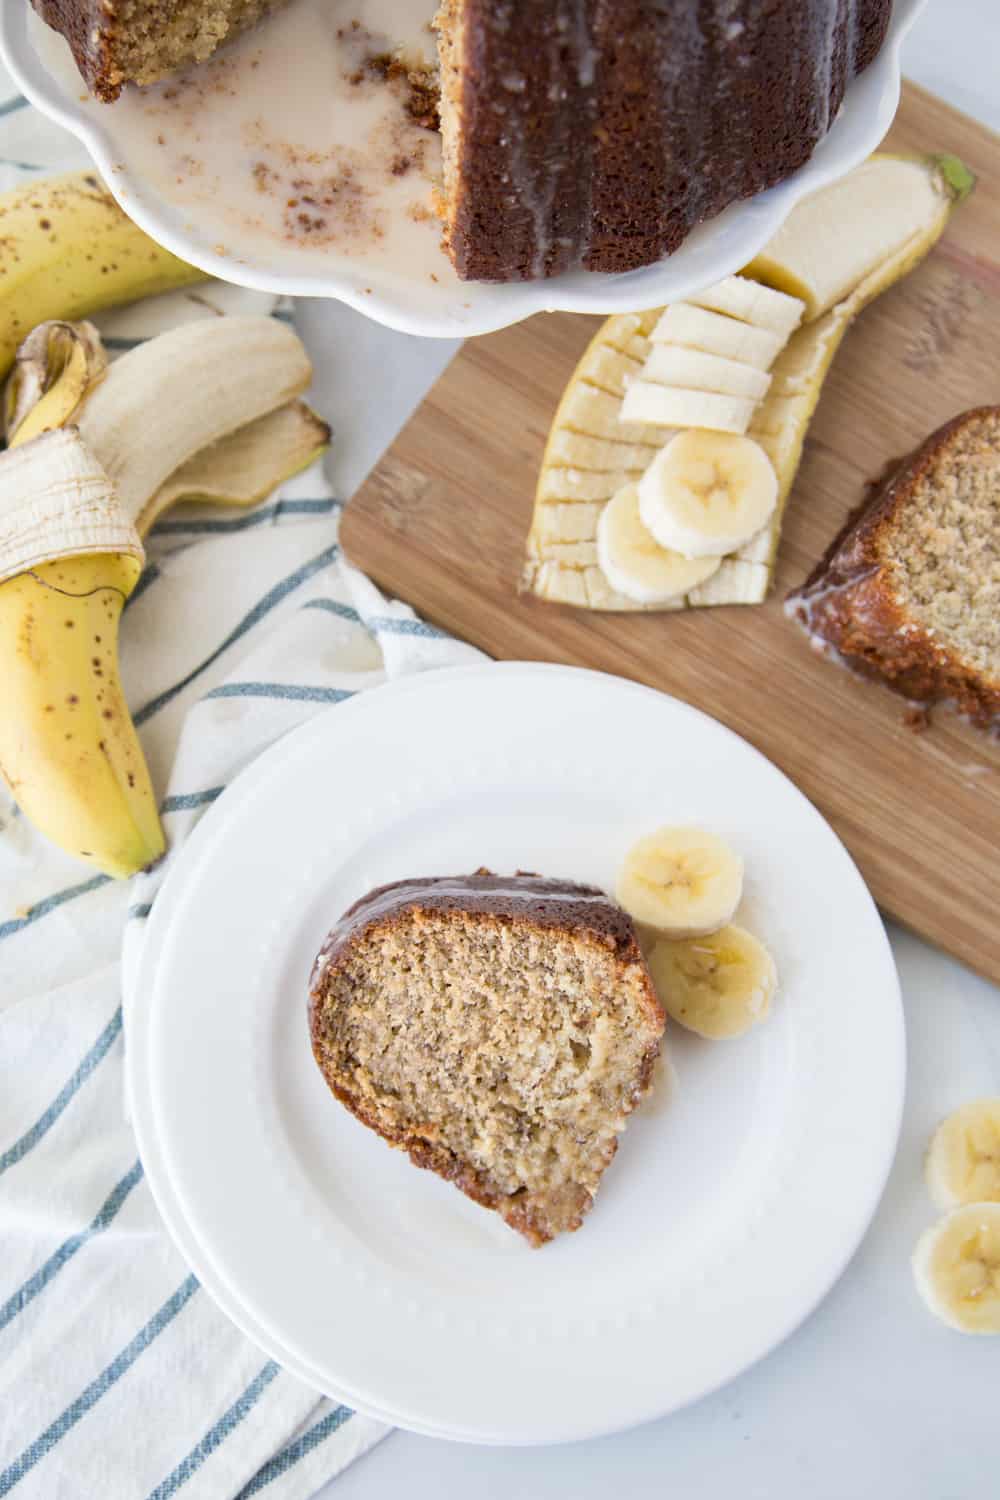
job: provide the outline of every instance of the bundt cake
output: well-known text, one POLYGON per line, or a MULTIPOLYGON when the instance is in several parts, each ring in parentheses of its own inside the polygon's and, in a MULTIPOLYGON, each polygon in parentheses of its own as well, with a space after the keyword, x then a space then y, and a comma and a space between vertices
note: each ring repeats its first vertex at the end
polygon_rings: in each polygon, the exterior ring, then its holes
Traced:
POLYGON ((581 1225, 629 1115, 648 1089, 665 1021, 629 917, 596 888, 526 875, 500 877, 482 871, 469 877, 414 879, 375 889, 349 909, 331 931, 315 962, 310 985, 309 1019, 313 1053, 331 1091, 363 1123, 502 1217, 536 1246, 581 1225))
POLYGON ((964 413, 942 427, 880 485, 848 521, 804 585, 787 599, 786 612, 805 627, 815 648, 866 675, 878 677, 920 707, 946 702, 981 728, 1000 730, 1000 407, 983 407, 964 413))
MULTIPOLYGON (((441 0, 434 23, 438 40, 443 179, 438 197, 446 248, 461 278, 498 282, 542 278, 576 268, 616 273, 645 266, 676 250, 691 229, 732 203, 778 183, 806 161, 836 115, 848 82, 874 59, 886 34, 893 0, 502 0, 441 0)), ((40 14, 67 37, 88 86, 104 100, 115 99, 124 81, 148 82, 196 59, 288 0, 32 0, 40 14)), ((348 18, 364 20, 367 0, 337 1, 348 18)))

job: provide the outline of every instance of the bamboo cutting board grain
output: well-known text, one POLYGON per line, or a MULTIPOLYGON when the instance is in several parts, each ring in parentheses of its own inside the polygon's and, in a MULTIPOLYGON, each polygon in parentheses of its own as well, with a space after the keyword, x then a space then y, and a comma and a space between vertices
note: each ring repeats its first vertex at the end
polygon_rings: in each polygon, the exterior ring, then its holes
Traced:
MULTIPOLYGON (((906 726, 903 700, 818 659, 782 613, 781 600, 805 575, 870 480, 950 416, 972 405, 1000 402, 1000 138, 910 84, 885 149, 957 152, 979 175, 978 192, 956 212, 945 238, 922 267, 863 313, 838 355, 816 414, 786 520, 774 593, 766 604, 654 615, 601 615, 550 605, 516 592, 544 438, 562 388, 597 324, 591 317, 552 314, 467 344, 347 509, 341 535, 350 559, 425 616, 497 657, 570 662, 636 679, 688 701, 734 728, 778 764, 824 812, 850 849, 883 910, 1000 982, 1000 746, 941 712, 923 734, 906 726)), ((586 746, 566 746, 567 755, 586 754, 586 746)))

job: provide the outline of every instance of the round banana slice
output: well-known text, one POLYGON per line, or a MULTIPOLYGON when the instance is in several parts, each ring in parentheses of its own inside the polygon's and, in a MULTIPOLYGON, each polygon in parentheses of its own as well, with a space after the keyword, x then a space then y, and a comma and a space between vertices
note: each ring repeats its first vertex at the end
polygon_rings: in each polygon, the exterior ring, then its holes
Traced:
POLYGON ((767 949, 751 934, 737 925, 730 925, 713 934, 683 941, 658 940, 648 957, 648 964, 658 996, 669 1016, 687 1029, 712 1040, 735 1038, 766 1018, 777 987, 777 969, 767 949))
POLYGON ((970 1203, 955 1209, 924 1233, 918 1242, 912 1262, 917 1288, 932 1313, 949 1326, 966 1334, 1000 1334, 1000 1203, 970 1203))
POLYGON ((987 1097, 972 1102, 957 1110, 943 1121, 932 1138, 925 1162, 926 1181, 935 1204, 943 1210, 970 1203, 1000 1203, 1000 1097, 987 1097))
POLYGON ((597 553, 599 565, 611 587, 629 599, 642 604, 657 605, 679 598, 714 574, 722 563, 719 557, 690 559, 660 547, 640 520, 637 486, 629 484, 621 488, 604 507, 597 525, 597 553))
POLYGON ((718 835, 693 827, 663 827, 635 843, 625 856, 615 889, 618 902, 635 921, 657 929, 660 934, 679 939, 713 933, 730 921, 740 903, 743 883, 743 861, 718 835))
POLYGON ((775 470, 763 448, 750 437, 695 428, 680 432, 665 445, 638 482, 640 520, 659 545, 691 558, 720 557, 736 550, 768 524, 777 504, 779 487, 775 470))

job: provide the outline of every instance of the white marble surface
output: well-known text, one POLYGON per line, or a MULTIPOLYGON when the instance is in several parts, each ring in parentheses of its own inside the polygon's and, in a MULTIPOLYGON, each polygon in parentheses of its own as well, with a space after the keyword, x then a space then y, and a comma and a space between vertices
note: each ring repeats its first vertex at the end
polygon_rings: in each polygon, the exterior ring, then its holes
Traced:
MULTIPOLYGON (((647 1497, 695 1492, 704 1500, 777 1500, 808 1495, 809 1500, 975 1500, 1000 1491, 1000 1343, 957 1336, 930 1320, 913 1292, 908 1261, 915 1238, 934 1215, 921 1182, 921 1158, 931 1127, 951 1107, 977 1094, 1000 1092, 1000 993, 910 934, 891 933, 906 1002, 909 1051, 908 1101, 898 1159, 876 1221, 847 1274, 808 1323, 768 1359, 714 1396, 675 1416, 613 1438, 578 1445, 527 1450, 466 1447, 397 1432, 323 1491, 323 1500, 364 1500, 405 1494, 409 1500, 455 1495, 474 1500, 514 1496, 647 1497)), ((322 404, 338 430, 333 470, 342 494, 352 492, 451 356, 455 346, 409 339, 387 332, 332 304, 308 304, 304 331, 319 368, 322 404)), ((906 46, 907 75, 1000 130, 1000 5, 996 0, 931 0, 906 46)), ((850 1079, 844 1079, 844 1108, 850 1108, 850 1079)))

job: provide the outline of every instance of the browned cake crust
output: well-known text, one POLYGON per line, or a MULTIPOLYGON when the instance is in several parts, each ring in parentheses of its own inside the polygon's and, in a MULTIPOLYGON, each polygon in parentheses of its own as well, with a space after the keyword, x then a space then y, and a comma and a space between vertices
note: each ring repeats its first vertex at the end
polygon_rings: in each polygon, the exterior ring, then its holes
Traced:
POLYGON ((66 38, 80 73, 91 92, 108 103, 118 97, 123 79, 114 62, 118 22, 113 0, 31 0, 41 19, 66 38))
POLYGON ((738 0, 724 6, 694 0, 552 0, 542 8, 531 0, 443 0, 440 23, 460 34, 457 150, 446 180, 446 244, 460 277, 499 282, 555 275, 578 266, 594 271, 621 272, 647 265, 678 248, 691 229, 732 203, 778 183, 806 161, 838 111, 846 85, 879 51, 891 16, 891 0, 738 0))
POLYGON ((67 39, 79 71, 91 92, 105 102, 114 102, 126 82, 150 83, 191 62, 203 60, 221 43, 232 38, 290 0, 138 0, 30 0, 40 17, 67 39))
MULTIPOLYGON (((365 1076, 363 1089, 351 1084, 342 1060, 331 1046, 331 993, 335 978, 365 937, 405 929, 409 918, 457 918, 495 934, 511 926, 610 950, 622 975, 639 976, 640 1012, 636 1041, 638 1064, 618 1105, 623 1115, 634 1109, 649 1088, 665 1022, 630 919, 597 888, 533 876, 499 877, 482 871, 472 876, 406 880, 374 890, 352 906, 332 929, 315 961, 310 982, 309 1021, 313 1053, 331 1091, 359 1120, 396 1147, 406 1150, 413 1164, 434 1171, 477 1202, 500 1213, 509 1225, 538 1247, 559 1232, 576 1230, 592 1203, 593 1190, 572 1181, 559 1186, 554 1194, 514 1192, 441 1140, 436 1129, 412 1118, 389 1124, 379 1104, 378 1091, 365 1076)), ((589 1162, 597 1178, 615 1155, 617 1140, 613 1133, 604 1142, 599 1160, 589 1162)))
POLYGON ((914 515, 923 524, 931 552, 947 546, 952 556, 968 550, 968 602, 990 585, 989 578, 975 579, 974 569, 992 569, 994 580, 1000 580, 1000 407, 981 407, 959 415, 930 436, 917 451, 887 476, 849 518, 803 586, 788 597, 785 612, 807 629, 814 647, 864 675, 877 678, 919 706, 947 703, 981 728, 1000 729, 1000 658, 985 668, 973 660, 959 633, 931 627, 907 595, 906 571, 927 561, 922 552, 908 552, 901 544, 901 529, 914 515), (983 546, 974 557, 971 538, 953 530, 942 505, 953 498, 962 473, 981 481, 985 502, 981 508, 983 546), (981 468, 985 455, 996 461, 993 475, 981 468), (939 539, 934 529, 946 531, 939 539))

